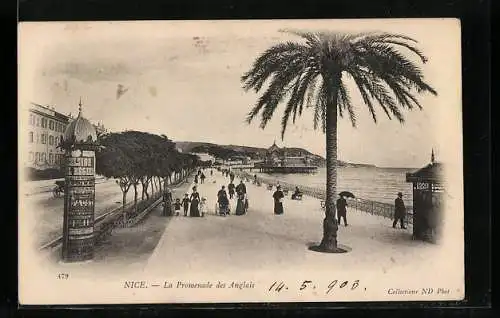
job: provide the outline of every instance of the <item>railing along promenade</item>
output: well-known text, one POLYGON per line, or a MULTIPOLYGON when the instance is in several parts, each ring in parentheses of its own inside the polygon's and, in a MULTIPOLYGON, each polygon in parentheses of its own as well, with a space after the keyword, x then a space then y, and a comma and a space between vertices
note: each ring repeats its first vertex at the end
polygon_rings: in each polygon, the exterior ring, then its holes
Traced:
MULTIPOLYGON (((355 210, 392 219, 394 216, 395 205, 371 200, 359 198, 347 198, 348 206, 355 209, 355 210)), ((257 181, 262 184, 273 185, 279 184, 284 191, 293 192, 298 187, 303 194, 322 200, 322 207, 326 196, 325 190, 320 189, 308 186, 304 186, 299 184, 294 184, 275 179, 257 176, 257 181)), ((413 209, 410 205, 406 207, 407 212, 405 220, 407 224, 412 224, 413 220, 413 209)), ((243 177, 247 179, 247 181, 253 181, 254 177, 249 173, 242 171, 234 171, 240 178, 243 177)))

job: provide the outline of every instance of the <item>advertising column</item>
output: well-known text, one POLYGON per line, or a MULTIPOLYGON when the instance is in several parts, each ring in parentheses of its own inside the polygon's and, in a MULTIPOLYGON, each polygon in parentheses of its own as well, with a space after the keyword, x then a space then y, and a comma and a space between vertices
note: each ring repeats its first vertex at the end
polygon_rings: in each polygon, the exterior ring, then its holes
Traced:
POLYGON ((66 164, 65 191, 63 235, 63 249, 62 253, 63 261, 68 262, 74 262, 91 260, 94 255, 94 220, 95 198, 95 152, 88 150, 72 150, 66 152, 65 158, 66 164))

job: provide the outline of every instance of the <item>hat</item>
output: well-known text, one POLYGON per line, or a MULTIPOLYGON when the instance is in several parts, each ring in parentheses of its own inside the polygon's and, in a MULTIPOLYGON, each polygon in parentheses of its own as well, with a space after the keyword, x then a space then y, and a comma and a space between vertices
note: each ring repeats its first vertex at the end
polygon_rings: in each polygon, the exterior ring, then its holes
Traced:
POLYGON ((398 196, 402 196, 404 194, 402 192, 398 192, 398 196))

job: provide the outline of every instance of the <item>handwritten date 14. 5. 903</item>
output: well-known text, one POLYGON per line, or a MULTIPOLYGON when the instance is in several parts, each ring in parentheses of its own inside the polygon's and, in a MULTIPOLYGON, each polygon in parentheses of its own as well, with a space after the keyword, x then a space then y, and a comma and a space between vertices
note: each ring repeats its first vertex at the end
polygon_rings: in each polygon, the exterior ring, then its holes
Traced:
MULTIPOLYGON (((349 281, 344 281, 334 280, 328 283, 327 287, 323 287, 317 284, 310 280, 304 280, 299 284, 298 289, 300 291, 304 291, 309 289, 313 290, 317 290, 319 286, 319 288, 324 289, 325 294, 331 294, 335 292, 335 290, 356 290, 359 286, 359 280, 349 281)), ((281 281, 274 281, 270 286, 267 291, 274 292, 280 292, 285 291, 289 289, 288 285, 281 281)))

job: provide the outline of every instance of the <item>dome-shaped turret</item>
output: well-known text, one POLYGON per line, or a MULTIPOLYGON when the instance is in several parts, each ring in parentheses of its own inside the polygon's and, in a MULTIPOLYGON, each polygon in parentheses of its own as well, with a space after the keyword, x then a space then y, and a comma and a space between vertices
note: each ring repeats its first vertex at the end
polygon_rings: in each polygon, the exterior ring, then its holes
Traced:
POLYGON ((79 105, 80 106, 79 113, 76 119, 69 123, 65 131, 63 138, 65 143, 75 144, 90 143, 95 143, 97 140, 97 135, 95 127, 86 118, 82 117, 81 112, 81 101, 79 105))

